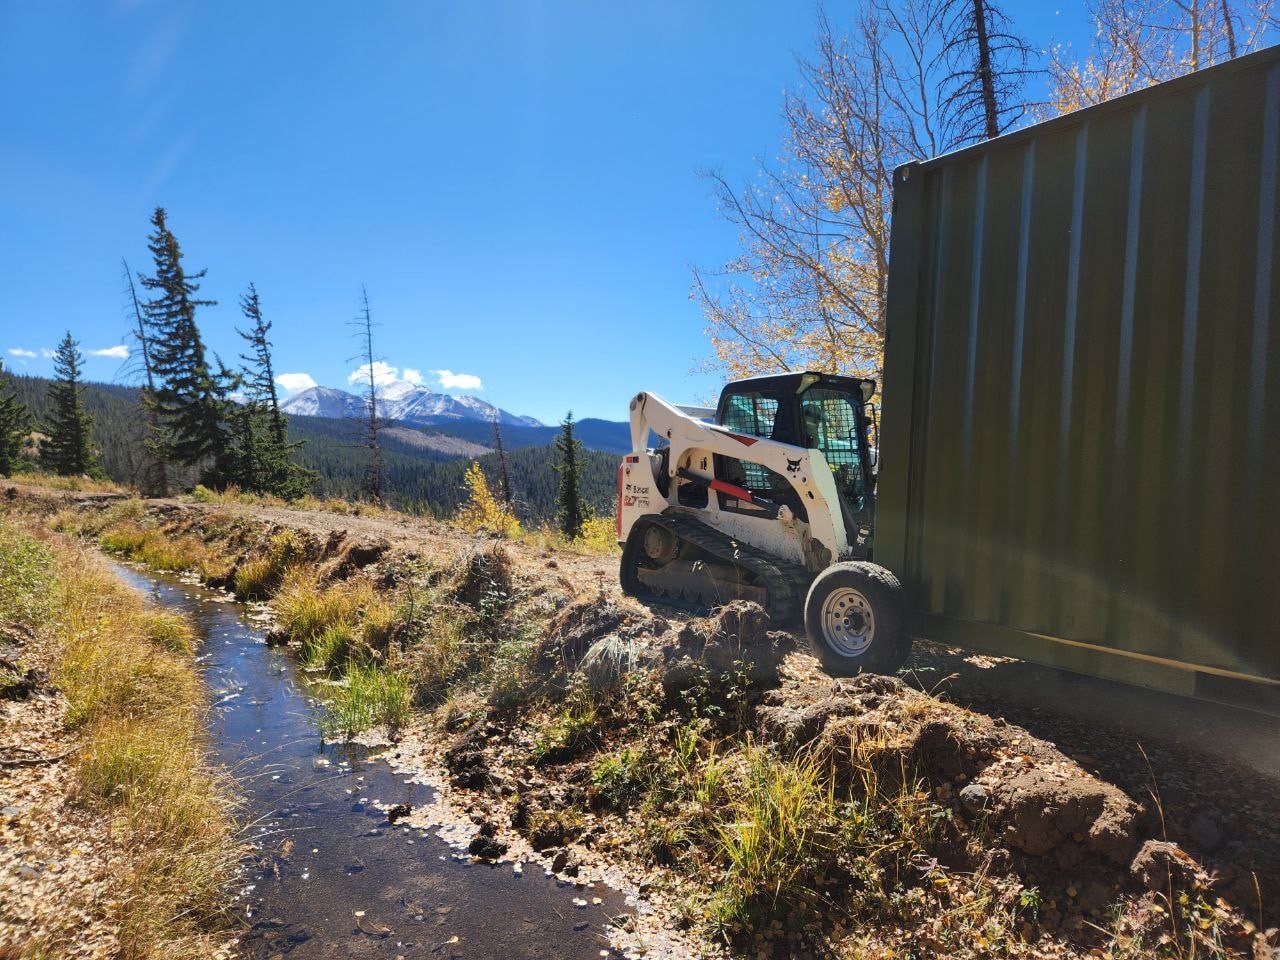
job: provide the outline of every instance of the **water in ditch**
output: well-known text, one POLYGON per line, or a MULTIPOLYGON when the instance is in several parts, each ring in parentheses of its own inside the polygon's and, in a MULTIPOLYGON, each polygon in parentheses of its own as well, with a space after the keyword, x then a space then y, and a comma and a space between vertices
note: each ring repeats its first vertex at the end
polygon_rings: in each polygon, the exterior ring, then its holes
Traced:
POLYGON ((423 804, 431 801, 430 788, 410 782, 361 746, 322 743, 315 693, 287 651, 268 647, 243 607, 223 595, 167 577, 117 565, 121 577, 162 604, 187 613, 204 641, 201 658, 214 707, 209 730, 216 755, 239 779, 246 804, 243 814, 254 849, 237 903, 247 931, 240 952, 250 958, 574 958, 613 957, 604 928, 609 917, 625 911, 621 896, 601 887, 585 889, 550 878, 537 866, 516 874, 511 864, 492 865, 459 860, 456 850, 431 832, 392 823, 378 804, 423 804))

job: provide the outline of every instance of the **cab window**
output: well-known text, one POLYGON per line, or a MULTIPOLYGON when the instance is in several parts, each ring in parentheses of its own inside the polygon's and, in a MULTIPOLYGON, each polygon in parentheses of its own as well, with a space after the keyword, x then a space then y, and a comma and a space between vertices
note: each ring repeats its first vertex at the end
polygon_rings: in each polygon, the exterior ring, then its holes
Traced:
POLYGON ((863 509, 866 499, 865 481, 858 432, 858 410, 846 392, 818 387, 806 390, 801 399, 802 412, 807 446, 821 452, 833 474, 838 488, 850 508, 856 511, 863 509))

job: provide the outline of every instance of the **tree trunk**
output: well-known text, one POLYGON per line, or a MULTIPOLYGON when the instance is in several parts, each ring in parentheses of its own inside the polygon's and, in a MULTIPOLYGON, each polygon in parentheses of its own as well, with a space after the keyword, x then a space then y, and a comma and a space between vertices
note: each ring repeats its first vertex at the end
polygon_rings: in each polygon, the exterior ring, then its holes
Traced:
POLYGON ((986 0, 973 0, 973 12, 978 61, 977 67, 980 84, 984 115, 985 137, 991 140, 999 135, 999 120, 992 63, 987 21, 986 0))

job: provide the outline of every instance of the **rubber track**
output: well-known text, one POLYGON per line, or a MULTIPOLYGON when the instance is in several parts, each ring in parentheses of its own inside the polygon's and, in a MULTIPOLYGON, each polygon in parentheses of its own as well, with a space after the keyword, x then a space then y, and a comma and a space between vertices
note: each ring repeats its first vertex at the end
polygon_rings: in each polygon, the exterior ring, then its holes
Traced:
MULTIPOLYGON (((768 612, 771 620, 780 626, 799 621, 810 577, 804 567, 782 561, 760 550, 720 532, 698 520, 677 513, 646 516, 643 521, 666 527, 679 538, 728 563, 746 569, 768 588, 770 603, 768 612)), ((670 598, 659 597, 666 603, 670 598)))

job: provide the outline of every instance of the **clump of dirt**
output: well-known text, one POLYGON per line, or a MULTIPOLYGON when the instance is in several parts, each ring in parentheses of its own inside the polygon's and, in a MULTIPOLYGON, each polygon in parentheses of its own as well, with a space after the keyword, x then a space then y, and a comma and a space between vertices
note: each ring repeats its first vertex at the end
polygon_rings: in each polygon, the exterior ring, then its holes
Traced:
POLYGON ((593 645, 607 637, 614 636, 626 641, 655 637, 669 630, 669 624, 664 620, 618 602, 602 593, 594 598, 576 600, 563 607, 550 621, 539 647, 541 660, 547 668, 570 670, 576 668, 593 645))
POLYGON ((1137 845, 1142 808, 1117 788, 1093 777, 1065 758, 1042 757, 1028 764, 1020 759, 999 770, 996 765, 983 772, 982 779, 988 781, 992 800, 990 822, 1006 845, 1039 858, 1056 852, 1058 862, 1065 870, 1079 866, 1085 853, 1097 854, 1117 864, 1128 864, 1137 845))
POLYGON ((717 609, 710 616, 689 621, 672 637, 664 638, 655 654, 664 692, 670 697, 693 687, 707 675, 740 674, 750 687, 761 688, 776 686, 780 678, 780 668, 788 636, 768 631, 769 617, 760 605, 750 601, 734 601, 717 609))
POLYGON ((326 558, 320 570, 320 576, 322 580, 346 579, 358 572, 376 563, 384 557, 391 548, 390 542, 385 539, 364 540, 349 538, 346 531, 333 531, 329 535, 321 551, 321 555, 326 558))
POLYGON ((461 560, 451 591, 454 598, 460 602, 473 607, 480 607, 488 600, 502 599, 511 596, 513 577, 511 555, 499 541, 489 541, 472 550, 461 560))

